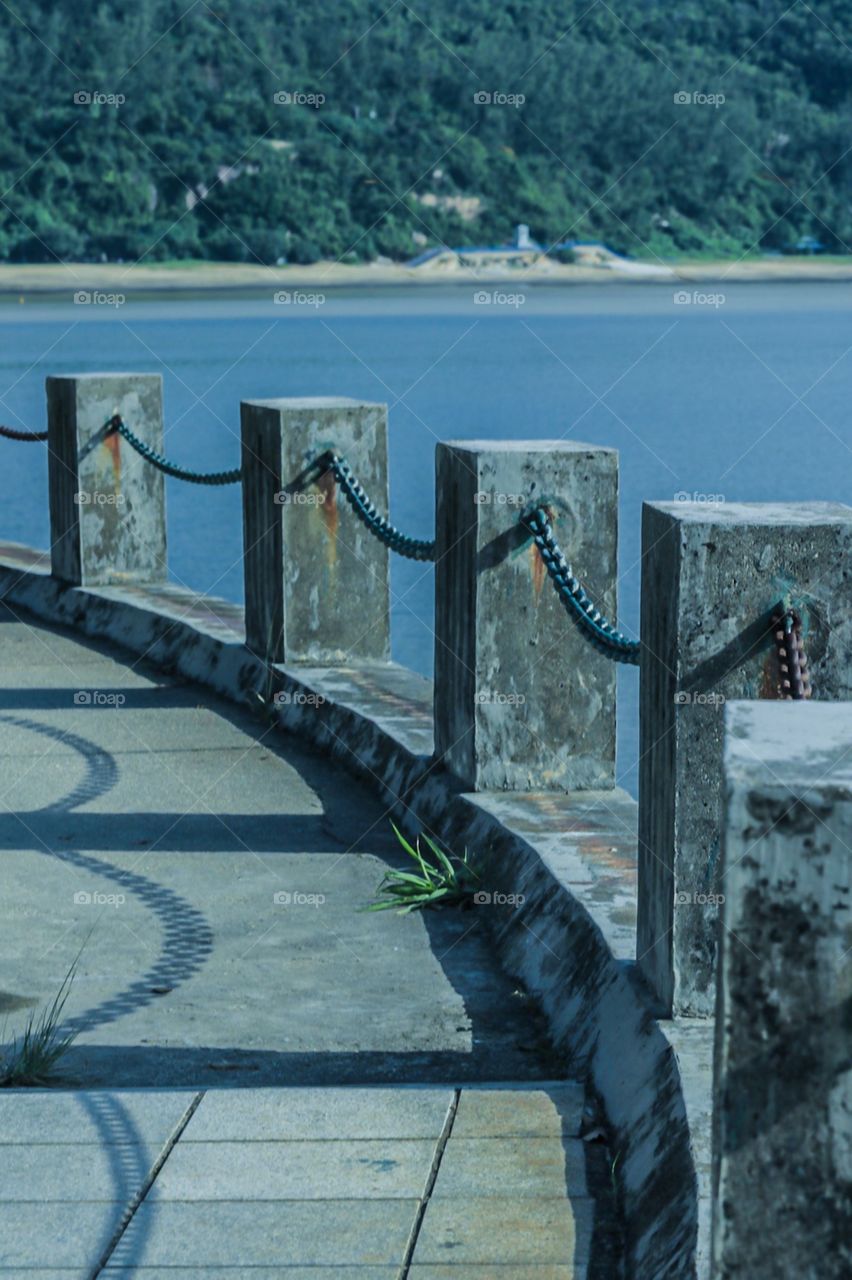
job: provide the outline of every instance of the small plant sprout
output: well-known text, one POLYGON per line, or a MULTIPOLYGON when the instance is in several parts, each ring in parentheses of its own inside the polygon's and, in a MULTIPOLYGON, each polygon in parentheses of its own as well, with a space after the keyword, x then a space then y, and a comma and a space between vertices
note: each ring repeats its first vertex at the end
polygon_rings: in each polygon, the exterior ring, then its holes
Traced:
POLYGON ((0 1062, 0 1087, 39 1087, 51 1083, 57 1075, 57 1065, 76 1037, 76 1031, 61 1032, 60 1027, 61 1019, 75 973, 77 962, 75 958, 52 1001, 40 1014, 31 1013, 22 1036, 13 1040, 10 1047, 0 1062))
POLYGON ((396 909, 401 915, 425 908, 438 908, 450 906, 465 907, 472 904, 479 878, 471 863, 466 849, 462 858, 447 854, 426 834, 418 837, 413 847, 395 826, 391 824, 402 847, 416 865, 416 871, 389 870, 378 887, 376 900, 365 909, 372 911, 396 909), (426 848, 421 848, 421 839, 426 848))

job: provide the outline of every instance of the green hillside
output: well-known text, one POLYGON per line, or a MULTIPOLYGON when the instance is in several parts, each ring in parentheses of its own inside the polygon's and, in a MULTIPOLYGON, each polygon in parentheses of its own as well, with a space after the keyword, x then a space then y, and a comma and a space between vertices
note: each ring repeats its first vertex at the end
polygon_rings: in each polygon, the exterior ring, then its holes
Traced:
POLYGON ((212 259, 237 261, 405 259, 431 246, 503 242, 515 223, 526 222, 541 242, 599 238, 632 255, 731 254, 784 247, 811 234, 834 253, 852 252, 852 0, 823 0, 818 7, 756 0, 662 4, 540 0, 416 0, 416 4, 319 0, 306 6, 272 0, 165 1, 31 0, 0 9, 0 101, 5 126, 0 137, 0 258, 6 261, 212 259))

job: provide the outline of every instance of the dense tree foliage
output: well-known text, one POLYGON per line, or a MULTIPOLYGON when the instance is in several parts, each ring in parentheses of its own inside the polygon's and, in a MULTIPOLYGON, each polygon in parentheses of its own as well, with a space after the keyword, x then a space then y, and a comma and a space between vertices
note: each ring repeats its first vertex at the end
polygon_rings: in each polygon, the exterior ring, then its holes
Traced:
POLYGON ((0 135, 0 258, 13 261, 196 258, 268 262, 409 257, 427 245, 502 242, 518 221, 548 246, 567 239, 601 238, 630 254, 735 253, 785 246, 810 234, 835 252, 852 252, 852 0, 821 0, 817 7, 780 0, 677 0, 667 6, 636 0, 418 0, 318 0, 306 5, 284 0, 120 0, 31 0, 0 9, 0 99, 5 127, 0 135))

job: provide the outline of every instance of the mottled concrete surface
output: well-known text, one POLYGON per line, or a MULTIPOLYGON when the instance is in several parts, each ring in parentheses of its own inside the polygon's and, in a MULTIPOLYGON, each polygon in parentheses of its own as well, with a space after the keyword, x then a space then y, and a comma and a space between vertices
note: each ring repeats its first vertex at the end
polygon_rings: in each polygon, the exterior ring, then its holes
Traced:
POLYGON ((552 508, 554 533, 566 557, 606 617, 616 617, 618 456, 615 450, 561 440, 524 443, 476 441, 438 444, 436 453, 435 682, 436 751, 468 790, 531 791, 608 788, 613 786, 615 763, 615 667, 586 641, 560 603, 538 551, 518 521, 532 505, 547 503, 552 508))
POLYGON ((852 698, 852 579, 848 572, 852 542, 852 508, 837 503, 805 502, 777 504, 646 503, 643 510, 642 657, 640 684, 640 871, 638 945, 641 969, 660 999, 661 1010, 703 1017, 713 1013, 721 832, 723 711, 726 700, 777 698, 777 662, 769 624, 773 608, 788 594, 801 616, 815 700, 852 698))
POLYGON ((104 433, 105 422, 117 413, 143 442, 161 454, 164 448, 162 377, 158 374, 71 374, 47 378, 48 454, 53 572, 64 581, 91 585, 120 582, 157 582, 165 579, 167 571, 164 476, 116 433, 104 433))
POLYGON ((725 1280, 762 1280, 782 1275, 837 1280, 852 1273, 852 794, 852 704, 733 704, 728 708, 725 765, 726 798, 722 880, 724 886, 714 1088, 714 1273, 725 1280))
POLYGON ((551 1041, 586 1081, 601 1110, 610 1151, 617 1153, 612 1173, 625 1223, 627 1275, 673 1280, 706 1273, 705 1220, 700 1211, 703 1172, 691 1126, 701 1122, 702 1073, 709 1059, 705 1037, 694 1035, 695 1019, 659 1025, 631 958, 627 934, 635 881, 635 806, 617 793, 573 795, 464 795, 431 755, 430 686, 392 663, 325 669, 293 664, 268 668, 244 648, 241 610, 173 587, 84 590, 62 588, 45 573, 43 557, 25 548, 0 548, 0 585, 14 605, 145 654, 160 670, 178 672, 244 705, 258 707, 260 695, 282 729, 341 763, 375 790, 396 820, 410 830, 427 829, 454 848, 466 846, 480 855, 488 894, 490 944, 506 972, 518 975, 546 1015, 551 1041))
POLYGON ((243 401, 241 410, 247 642, 254 651, 275 661, 339 662, 388 659, 390 650, 389 613, 389 549, 372 536, 352 510, 330 472, 318 476, 315 462, 330 449, 344 457, 381 513, 388 513, 387 406, 338 396, 243 401))

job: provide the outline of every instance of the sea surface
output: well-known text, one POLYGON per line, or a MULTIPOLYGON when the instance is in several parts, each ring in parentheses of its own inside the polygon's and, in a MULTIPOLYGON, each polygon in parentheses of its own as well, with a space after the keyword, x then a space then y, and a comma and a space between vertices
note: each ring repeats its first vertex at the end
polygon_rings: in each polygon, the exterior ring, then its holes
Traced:
MULTIPOLYGON (((244 398, 338 394, 388 403, 392 517, 408 534, 425 539, 434 531, 434 446, 440 440, 566 438, 613 446, 620 451, 619 623, 627 635, 638 636, 641 504, 645 500, 671 500, 680 494, 722 501, 852 500, 852 292, 849 284, 610 284, 555 287, 521 281, 512 285, 426 285, 410 289, 290 291, 290 301, 238 296, 75 303, 69 300, 0 302, 0 423, 41 429, 45 421, 44 378, 51 373, 134 370, 160 372, 164 379, 167 454, 202 471, 239 465, 239 401, 244 398)), ((235 601, 242 600, 240 488, 215 489, 166 480, 170 575, 178 583, 235 601)), ((0 441, 0 537, 45 548, 49 543, 46 447, 0 441)), ((432 665, 433 577, 429 566, 393 559, 393 654, 396 659, 428 675, 432 665)), ((619 783, 636 792, 638 674, 622 670, 619 691, 619 783)))

